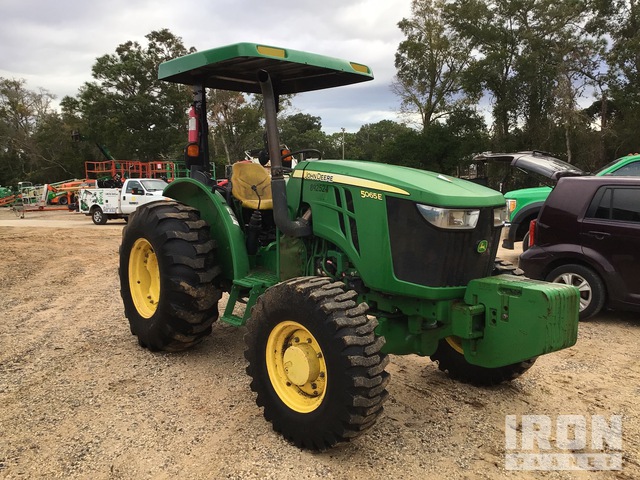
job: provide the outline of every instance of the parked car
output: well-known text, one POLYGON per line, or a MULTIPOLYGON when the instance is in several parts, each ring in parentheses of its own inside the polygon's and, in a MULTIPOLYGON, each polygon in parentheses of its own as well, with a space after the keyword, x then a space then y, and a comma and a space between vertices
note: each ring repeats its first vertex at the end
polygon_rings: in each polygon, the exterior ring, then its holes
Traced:
POLYGON ((530 226, 529 249, 520 256, 519 267, 531 278, 573 285, 580 289, 580 318, 585 319, 597 314, 605 305, 613 308, 640 311, 640 177, 595 176, 561 178, 544 203, 537 219, 530 226))
POLYGON ((498 190, 504 194, 507 204, 509 217, 502 248, 513 249, 516 242, 523 241, 523 250, 526 250, 528 244, 527 237, 530 221, 536 218, 544 202, 559 178, 567 176, 583 176, 587 175, 602 176, 640 176, 640 154, 629 155, 615 160, 593 173, 586 172, 573 165, 558 159, 547 153, 533 150, 514 153, 485 153, 475 156, 472 163, 473 168, 466 176, 472 180, 498 190))

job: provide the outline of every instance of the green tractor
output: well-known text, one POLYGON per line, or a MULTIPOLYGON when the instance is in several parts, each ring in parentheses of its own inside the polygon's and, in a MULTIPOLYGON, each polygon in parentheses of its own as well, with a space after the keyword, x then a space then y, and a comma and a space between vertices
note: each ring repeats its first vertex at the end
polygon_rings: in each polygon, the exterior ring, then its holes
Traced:
POLYGON ((243 43, 195 53, 161 64, 159 79, 192 86, 194 97, 190 118, 190 140, 185 153, 191 177, 174 180, 163 193, 171 199, 147 204, 138 208, 123 231, 119 271, 125 314, 140 345, 153 351, 181 351, 197 344, 211 333, 223 292, 229 294, 220 320, 245 329, 247 370, 257 402, 275 430, 299 447, 321 449, 355 438, 374 425, 388 395, 388 354, 429 356, 453 378, 476 384, 494 384, 513 379, 527 370, 539 355, 569 347, 577 341, 578 293, 574 287, 528 280, 520 276, 499 273, 514 270, 495 260, 506 212, 504 197, 494 190, 436 173, 366 161, 306 159, 291 168, 282 165, 298 152, 282 153, 277 124, 278 96, 369 81, 374 77, 367 66, 324 56, 261 45, 243 43), (209 176, 206 87, 262 94, 266 127, 266 147, 270 171, 259 163, 239 162, 233 164, 226 186, 209 176))

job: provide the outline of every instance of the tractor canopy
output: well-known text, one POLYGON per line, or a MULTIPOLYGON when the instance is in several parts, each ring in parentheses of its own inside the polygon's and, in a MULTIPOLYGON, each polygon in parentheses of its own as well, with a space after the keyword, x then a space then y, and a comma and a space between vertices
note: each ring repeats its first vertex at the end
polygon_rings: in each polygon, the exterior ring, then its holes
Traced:
POLYGON ((331 57, 288 49, 249 43, 238 43, 191 54, 162 63, 159 68, 158 79, 188 85, 200 85, 211 88, 251 93, 262 93, 257 73, 263 70, 269 71, 275 95, 292 94, 353 84, 374 79, 371 69, 365 65, 331 57))

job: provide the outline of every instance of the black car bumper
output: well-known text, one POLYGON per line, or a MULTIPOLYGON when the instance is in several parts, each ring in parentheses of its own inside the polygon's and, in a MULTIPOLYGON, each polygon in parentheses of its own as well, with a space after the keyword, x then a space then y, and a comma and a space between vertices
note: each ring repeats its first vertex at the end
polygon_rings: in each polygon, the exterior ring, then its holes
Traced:
POLYGON ((556 257, 551 253, 542 248, 534 245, 520 255, 519 260, 519 266, 524 272, 527 277, 534 279, 544 280, 545 273, 548 269, 548 267, 556 257))

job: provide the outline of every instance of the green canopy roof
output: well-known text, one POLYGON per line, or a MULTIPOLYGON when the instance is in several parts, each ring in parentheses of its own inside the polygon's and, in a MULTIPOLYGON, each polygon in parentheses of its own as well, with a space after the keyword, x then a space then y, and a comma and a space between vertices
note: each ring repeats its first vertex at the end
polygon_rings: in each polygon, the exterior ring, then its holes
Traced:
POLYGON ((347 85, 372 80, 374 76, 368 66, 339 59, 300 51, 249 43, 239 43, 191 54, 162 63, 159 68, 158 78, 171 82, 192 85, 201 83, 206 87, 252 93, 261 93, 257 72, 264 70, 269 73, 276 94, 289 94, 347 85))

